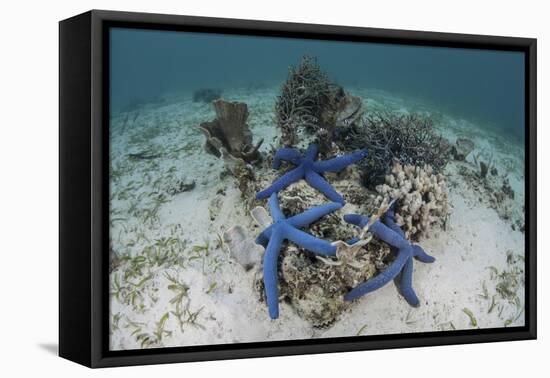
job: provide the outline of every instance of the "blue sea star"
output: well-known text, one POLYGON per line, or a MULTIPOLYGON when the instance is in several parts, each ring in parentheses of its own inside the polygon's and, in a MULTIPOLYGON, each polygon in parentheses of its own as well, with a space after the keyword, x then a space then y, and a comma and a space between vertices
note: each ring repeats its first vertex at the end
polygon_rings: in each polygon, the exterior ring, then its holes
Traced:
POLYGON ((412 286, 413 262, 413 257, 422 262, 427 263, 431 263, 435 261, 434 257, 428 255, 420 246, 411 244, 405 237, 404 233, 394 220, 395 215, 394 210, 394 204, 387 211, 382 218, 383 222, 378 219, 369 224, 369 217, 353 214, 344 215, 344 221, 365 228, 368 224, 368 231, 387 243, 392 247, 392 251, 397 254, 396 258, 386 269, 376 276, 366 281, 355 288, 345 295, 344 299, 350 301, 369 293, 387 284, 390 280, 394 279, 400 293, 411 306, 415 307, 419 306, 419 300, 412 286))
POLYGON ((273 182, 271 186, 255 195, 257 199, 264 199, 277 192, 304 178, 308 184, 321 192, 332 201, 344 204, 344 200, 325 179, 322 175, 323 172, 339 172, 349 165, 354 163, 364 158, 367 154, 366 150, 357 151, 350 154, 337 157, 323 161, 316 161, 318 153, 318 146, 315 144, 310 144, 303 156, 298 150, 291 148, 282 148, 277 151, 273 159, 273 169, 279 169, 282 161, 287 161, 297 166, 273 182))
POLYGON ((307 226, 322 217, 342 207, 340 203, 330 203, 314 207, 302 213, 301 213, 286 219, 278 204, 277 194, 273 193, 269 199, 269 208, 274 223, 262 231, 256 240, 256 243, 263 245, 265 249, 263 265, 264 283, 269 314, 272 319, 278 318, 279 312, 278 302, 277 271, 278 258, 281 246, 284 240, 289 240, 303 248, 317 254, 328 256, 334 256, 336 253, 336 247, 329 242, 315 237, 299 229, 307 226))

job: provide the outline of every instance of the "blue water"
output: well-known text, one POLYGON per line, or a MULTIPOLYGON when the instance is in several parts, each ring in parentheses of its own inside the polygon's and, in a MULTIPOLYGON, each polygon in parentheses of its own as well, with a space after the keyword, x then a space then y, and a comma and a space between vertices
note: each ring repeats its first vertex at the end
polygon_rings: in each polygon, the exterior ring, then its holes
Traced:
POLYGON ((498 127, 506 134, 521 142, 524 137, 524 53, 514 52, 329 41, 240 36, 114 28, 111 32, 111 96, 111 109, 115 111, 174 92, 189 92, 201 88, 228 88, 252 84, 271 85, 282 83, 286 78, 289 65, 297 65, 303 55, 316 56, 321 67, 340 85, 364 86, 371 89, 384 90, 406 98, 423 99, 436 110, 474 122, 482 127, 498 127))

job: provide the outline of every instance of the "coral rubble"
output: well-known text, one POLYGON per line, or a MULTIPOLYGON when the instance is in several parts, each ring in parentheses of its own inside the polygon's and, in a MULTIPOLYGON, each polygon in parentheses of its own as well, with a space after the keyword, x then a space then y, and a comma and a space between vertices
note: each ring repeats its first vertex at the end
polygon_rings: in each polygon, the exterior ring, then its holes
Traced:
MULTIPOLYGON (((368 242, 349 245, 341 240, 347 240, 356 235, 354 227, 345 222, 340 214, 332 212, 303 230, 320 239, 335 240, 332 244, 336 247, 335 257, 324 257, 316 255, 291 243, 282 246, 280 253, 280 298, 284 298, 303 319, 308 321, 314 328, 325 328, 331 326, 348 305, 343 298, 349 289, 370 278, 386 267, 391 254, 388 246, 375 240, 368 242)), ((303 180, 290 185, 284 192, 279 193, 279 203, 284 212, 290 214, 300 213, 325 201, 324 195, 312 188, 303 180)), ((361 197, 353 198, 346 205, 346 210, 359 211, 362 202, 367 194, 365 192, 361 197)), ((357 179, 344 184, 352 190, 367 192, 357 179)), ((258 224, 266 224, 258 214, 253 214, 254 219, 259 218, 258 224)))
POLYGON ((312 208, 302 213, 286 218, 279 206, 277 194, 275 193, 270 196, 269 203, 270 212, 273 219, 272 225, 263 230, 255 241, 265 247, 263 268, 264 282, 269 314, 272 319, 278 318, 279 312, 278 303, 279 299, 278 290, 278 259, 280 250, 284 241, 289 240, 306 249, 317 254, 328 256, 336 254, 336 248, 327 241, 315 237, 299 229, 308 226, 322 217, 342 207, 341 204, 333 202, 312 208))
POLYGON ((415 307, 419 306, 419 300, 412 286, 413 261, 413 257, 422 262, 427 263, 431 263, 435 261, 433 257, 427 254, 420 246, 411 244, 406 238, 405 234, 399 226, 395 223, 394 202, 382 217, 382 221, 374 217, 368 217, 355 214, 348 214, 343 217, 349 223, 362 227, 363 231, 367 231, 391 246, 396 256, 395 260, 383 271, 379 274, 356 287, 345 296, 345 301, 351 301, 378 289, 385 285, 392 280, 396 280, 396 285, 400 293, 410 305, 415 307))
MULTIPOLYGON (((391 254, 388 246, 375 240, 350 245, 342 241, 337 241, 332 243, 336 248, 336 257, 327 258, 317 255, 313 260, 308 252, 290 244, 282 253, 281 272, 281 294, 294 308, 301 317, 309 322, 316 328, 325 328, 333 324, 341 313, 347 308, 348 304, 343 298, 350 289, 369 279, 387 267, 389 258, 391 254)), ((330 214, 319 223, 325 223, 330 214)), ((341 217, 336 217, 346 225, 341 217)))

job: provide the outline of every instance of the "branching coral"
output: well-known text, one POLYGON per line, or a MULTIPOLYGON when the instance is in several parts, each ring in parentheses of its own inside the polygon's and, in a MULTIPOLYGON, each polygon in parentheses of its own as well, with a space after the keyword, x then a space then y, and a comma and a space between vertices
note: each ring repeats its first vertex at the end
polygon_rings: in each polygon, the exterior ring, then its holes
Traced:
POLYGON ((285 146, 293 146, 296 142, 296 132, 299 127, 303 127, 307 129, 315 129, 318 125, 322 112, 329 100, 332 90, 332 86, 326 73, 322 71, 315 58, 307 56, 304 56, 298 67, 290 67, 288 77, 281 89, 281 95, 278 96, 275 109, 277 124, 281 131, 281 143, 285 146))
POLYGON ((377 202, 381 203, 390 200, 396 200, 397 204, 395 217, 396 221, 403 229, 407 239, 418 240, 420 236, 427 235, 430 229, 435 226, 444 227, 450 213, 446 183, 443 174, 435 174, 430 166, 421 167, 396 163, 389 174, 385 178, 386 183, 375 187, 378 193, 377 202))
POLYGON ((372 187, 383 182, 386 174, 390 171, 392 162, 396 161, 402 164, 421 165, 430 164, 435 172, 440 172, 449 160, 450 152, 450 145, 440 136, 435 134, 433 118, 419 114, 401 114, 386 112, 371 112, 366 115, 362 126, 351 129, 349 133, 343 136, 340 142, 347 149, 365 148, 369 150, 369 157, 363 161, 364 180, 367 187, 372 187))

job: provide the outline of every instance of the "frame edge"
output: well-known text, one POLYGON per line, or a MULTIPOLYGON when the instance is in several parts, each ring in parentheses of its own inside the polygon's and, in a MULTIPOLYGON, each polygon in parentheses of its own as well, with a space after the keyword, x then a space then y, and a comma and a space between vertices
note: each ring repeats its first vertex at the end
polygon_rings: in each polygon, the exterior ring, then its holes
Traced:
POLYGON ((93 189, 88 200, 92 207, 90 217, 92 231, 89 261, 91 265, 91 286, 90 333, 92 337, 89 363, 84 363, 91 367, 108 367, 124 365, 135 365, 274 356, 400 348, 536 339, 536 39, 447 33, 439 33, 340 26, 215 18, 94 10, 87 13, 91 15, 90 39, 92 55, 88 61, 91 65, 90 101, 86 105, 93 107, 88 124, 92 127, 90 135, 91 150, 90 175, 92 181, 88 187, 93 189), (103 22, 120 20, 139 23, 149 23, 208 26, 253 31, 275 29, 288 33, 299 32, 311 33, 320 38, 324 35, 365 35, 401 41, 437 41, 441 43, 461 44, 466 43, 477 47, 487 44, 504 47, 511 46, 526 53, 529 58, 528 71, 529 91, 526 111, 529 121, 525 126, 529 133, 528 143, 530 148, 529 159, 529 192, 531 196, 529 206, 529 250, 532 257, 529 262, 530 274, 528 285, 530 302, 529 327, 513 333, 499 333, 474 337, 470 335, 449 335, 433 337, 420 337, 412 341, 403 339, 375 341, 366 340, 308 346, 268 346, 261 348, 235 348, 231 350, 195 352, 177 352, 169 351, 136 356, 111 356, 103 350, 105 341, 101 331, 103 326, 102 307, 102 260, 101 210, 103 205, 101 198, 101 181, 105 179, 102 173, 102 98, 104 89, 102 79, 104 64, 102 51, 103 47, 103 22))
POLYGON ((59 22, 59 356, 90 367, 90 347, 92 340, 90 317, 92 292, 91 287, 92 273, 90 269, 90 184, 90 92, 91 48, 90 29, 91 11, 59 22))

